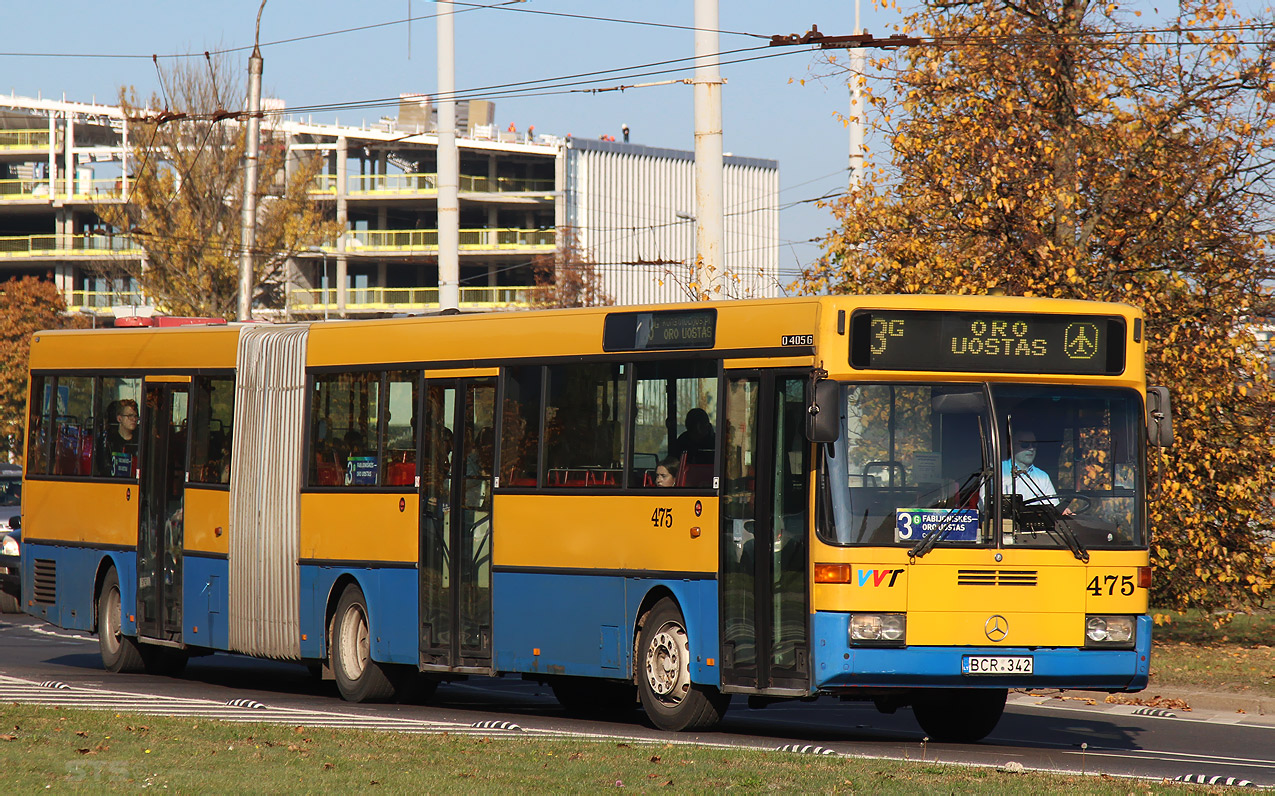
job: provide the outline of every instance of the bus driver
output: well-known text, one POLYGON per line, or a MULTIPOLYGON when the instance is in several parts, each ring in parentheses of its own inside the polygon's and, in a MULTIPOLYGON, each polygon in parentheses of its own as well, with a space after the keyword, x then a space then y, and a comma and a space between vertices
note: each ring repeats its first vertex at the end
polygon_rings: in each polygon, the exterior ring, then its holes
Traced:
MULTIPOLYGON (((1029 430, 1013 432, 1010 457, 1002 462, 1002 492, 1007 495, 1017 494, 1022 496, 1024 503, 1047 504, 1057 506, 1060 502, 1049 474, 1034 465, 1037 452, 1037 441, 1033 432, 1029 430)), ((1068 509, 1065 514, 1071 513, 1068 509)))

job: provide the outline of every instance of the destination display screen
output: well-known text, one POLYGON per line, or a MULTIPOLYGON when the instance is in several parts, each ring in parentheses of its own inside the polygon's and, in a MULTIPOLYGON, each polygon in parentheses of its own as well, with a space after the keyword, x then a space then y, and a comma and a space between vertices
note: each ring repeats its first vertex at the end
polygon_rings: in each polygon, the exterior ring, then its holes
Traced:
POLYGON ((1125 325, 1123 318, 1109 316, 890 310, 860 310, 851 316, 850 364, 857 369, 1097 375, 1115 375, 1124 371, 1125 325))
POLYGON ((617 313, 608 315, 605 320, 603 347, 605 351, 637 351, 648 350, 713 348, 715 341, 716 309, 617 313))

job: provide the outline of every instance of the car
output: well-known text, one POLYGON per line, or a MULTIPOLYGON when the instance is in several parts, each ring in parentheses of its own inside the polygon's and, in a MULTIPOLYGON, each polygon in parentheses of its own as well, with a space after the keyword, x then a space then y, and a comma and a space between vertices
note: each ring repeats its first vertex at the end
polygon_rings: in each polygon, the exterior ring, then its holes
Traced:
POLYGON ((20 594, 20 528, 22 469, 9 465, 0 465, 0 613, 15 613, 21 611, 20 594))

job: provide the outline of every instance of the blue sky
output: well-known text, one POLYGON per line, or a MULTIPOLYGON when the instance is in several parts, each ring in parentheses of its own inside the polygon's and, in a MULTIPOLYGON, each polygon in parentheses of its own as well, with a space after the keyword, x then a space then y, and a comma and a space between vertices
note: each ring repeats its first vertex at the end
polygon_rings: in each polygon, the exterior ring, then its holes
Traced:
MULTIPOLYGON (((159 86, 151 56, 251 46, 259 0, 94 2, 67 0, 54 4, 16 4, 5 10, 7 35, 0 49, 0 91, 81 101, 114 102, 120 85, 132 85, 145 97, 159 86), (84 58, 84 54, 143 56, 128 58, 84 58), (52 53, 54 57, 25 57, 13 53, 52 53)), ((849 136, 836 114, 848 108, 848 91, 840 82, 811 80, 818 55, 804 47, 784 47, 737 54, 722 59, 768 57, 723 66, 723 146, 728 153, 779 160, 781 183, 781 263, 787 277, 818 256, 818 246, 804 242, 827 232, 832 216, 805 200, 844 189, 849 136)), ((458 90, 637 66, 693 55, 692 30, 571 18, 496 9, 470 9, 455 16, 458 90)), ((263 47, 265 91, 293 108, 394 97, 403 92, 433 92, 437 86, 435 23, 426 19, 263 47)), ((693 150, 692 87, 681 84, 592 94, 564 93, 496 100, 496 120, 501 130, 512 122, 518 129, 578 137, 619 136, 622 124, 629 125, 633 143, 693 150)), ((263 43, 433 15, 437 6, 428 0, 401 0, 354 3, 325 0, 267 0, 260 35, 263 43)), ((765 36, 805 32, 814 23, 828 36, 853 32, 854 0, 787 0, 781 3, 720 0, 719 29, 765 36)), ((690 27, 693 23, 693 0, 648 0, 638 3, 531 0, 513 8, 615 18, 690 27)), ((360 123, 396 113, 394 107, 312 113, 314 121, 360 123)), ((687 61, 657 74, 603 80, 600 87, 690 77, 687 61)), ((860 11, 864 28, 884 36, 897 17, 877 11, 865 0, 860 11)), ((722 33, 719 40, 722 51, 765 46, 764 38, 722 33)), ((228 56, 246 72, 247 49, 228 56)))

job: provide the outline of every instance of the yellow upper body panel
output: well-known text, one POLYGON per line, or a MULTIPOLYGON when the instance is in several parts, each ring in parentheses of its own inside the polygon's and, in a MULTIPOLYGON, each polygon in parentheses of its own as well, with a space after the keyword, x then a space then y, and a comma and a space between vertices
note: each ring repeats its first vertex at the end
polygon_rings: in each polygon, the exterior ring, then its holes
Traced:
POLYGON ((43 331, 34 335, 31 347, 30 369, 35 370, 56 370, 95 369, 159 371, 197 369, 229 369, 235 366, 239 330, 237 326, 218 325, 214 326, 188 326, 158 329, 135 328, 115 329, 43 331))

